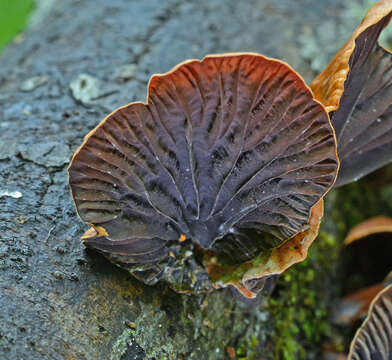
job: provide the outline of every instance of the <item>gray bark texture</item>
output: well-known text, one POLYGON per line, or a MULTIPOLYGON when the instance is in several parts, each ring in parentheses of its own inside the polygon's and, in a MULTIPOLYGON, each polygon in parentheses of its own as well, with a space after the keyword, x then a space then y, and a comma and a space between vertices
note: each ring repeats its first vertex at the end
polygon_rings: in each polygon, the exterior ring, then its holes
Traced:
POLYGON ((162 285, 151 287, 145 286, 95 253, 86 252, 79 238, 87 228, 77 217, 68 186, 67 166, 72 154, 81 143, 84 136, 107 114, 118 107, 133 101, 145 99, 147 82, 152 74, 167 71, 176 64, 189 58, 201 58, 210 53, 252 51, 287 61, 308 80, 352 32, 353 25, 345 23, 343 1, 276 0, 65 0, 56 2, 44 18, 24 34, 23 41, 9 45, 0 57, 0 359, 111 359, 116 360, 145 359, 225 359, 227 345, 235 346, 241 339, 256 334, 261 347, 260 356, 265 360, 270 352, 266 339, 273 320, 263 311, 247 312, 224 290, 200 297, 175 294, 162 285), (340 26, 349 27, 344 38, 339 36, 340 26))

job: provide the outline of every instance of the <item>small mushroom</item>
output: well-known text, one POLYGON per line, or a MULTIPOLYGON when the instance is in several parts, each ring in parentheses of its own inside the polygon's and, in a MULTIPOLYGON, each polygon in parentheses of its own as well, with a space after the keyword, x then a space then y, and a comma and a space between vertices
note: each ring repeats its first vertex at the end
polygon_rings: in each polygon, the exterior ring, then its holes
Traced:
POLYGON ((392 219, 384 216, 379 216, 367 220, 357 225, 351 229, 344 241, 343 257, 347 259, 346 266, 351 273, 361 273, 365 279, 367 286, 381 282, 392 268, 390 253, 392 253, 392 219))
POLYGON ((323 211, 323 197, 334 183, 338 166, 334 133, 328 117, 322 105, 313 99, 311 92, 299 75, 283 62, 252 53, 241 53, 208 56, 202 60, 193 60, 182 63, 166 74, 154 75, 149 83, 147 102, 129 104, 114 111, 86 136, 84 142, 74 155, 69 168, 70 187, 80 218, 93 227, 83 237, 84 245, 96 250, 146 283, 152 284, 164 279, 176 290, 182 292, 199 292, 232 285, 246 297, 255 297, 263 279, 280 273, 293 264, 304 259, 310 246, 317 234, 323 211))
POLYGON ((380 0, 372 7, 350 38, 337 53, 331 62, 321 74, 316 77, 310 85, 316 98, 325 106, 330 115, 332 124, 335 130, 338 144, 338 153, 341 164, 337 180, 335 186, 340 186, 356 180, 392 161, 392 53, 378 45, 377 40, 384 27, 388 25, 392 16, 392 2, 388 0, 380 0))
POLYGON ((332 321, 337 325, 350 326, 354 325, 357 320, 364 319, 368 313, 371 304, 374 299, 382 289, 392 283, 392 270, 384 280, 384 281, 359 290, 355 292, 344 297, 340 302, 337 307, 333 312, 332 317, 332 321))
POLYGON ((383 216, 379 216, 372 218, 365 221, 352 228, 347 236, 344 241, 344 243, 346 246, 358 240, 374 234, 383 233, 387 233, 392 232, 392 218, 387 217, 383 216))
POLYGON ((388 360, 392 358, 392 285, 389 285, 378 294, 371 304, 369 314, 361 327, 357 332, 351 344, 348 360, 388 360))
POLYGON ((344 241, 343 258, 347 270, 345 278, 348 283, 347 287, 352 287, 351 283, 358 285, 358 280, 361 285, 359 289, 356 287, 353 292, 345 296, 333 312, 333 322, 340 325, 353 325, 357 320, 365 317, 372 301, 383 287, 383 280, 386 285, 388 281, 388 276, 384 278, 392 270, 392 264, 390 260, 392 249, 392 239, 389 233, 392 233, 392 219, 384 216, 378 216, 365 221, 352 228, 344 241), (356 279, 357 275, 360 275, 360 279, 356 279))
POLYGON ((348 292, 356 291, 361 288, 365 288, 382 282, 387 274, 392 270, 391 258, 392 248, 392 222, 390 218, 382 216, 378 216, 367 220, 354 227, 348 234, 344 242, 344 247, 342 252, 343 270, 346 274, 345 279, 346 284, 345 287, 348 292))

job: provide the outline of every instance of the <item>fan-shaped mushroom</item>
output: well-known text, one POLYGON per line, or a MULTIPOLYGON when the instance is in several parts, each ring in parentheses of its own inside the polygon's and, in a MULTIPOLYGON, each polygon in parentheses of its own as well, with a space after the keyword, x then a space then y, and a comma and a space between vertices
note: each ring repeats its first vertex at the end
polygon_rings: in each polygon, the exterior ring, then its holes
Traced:
POLYGON ((334 183, 338 166, 334 133, 323 106, 313 99, 311 92, 299 75, 283 62, 255 54, 244 53, 208 56, 201 61, 193 60, 182 63, 166 74, 153 76, 149 84, 147 102, 129 104, 114 111, 87 135, 82 145, 75 153, 69 168, 71 190, 80 218, 93 227, 82 237, 85 245, 98 251, 148 284, 164 279, 178 291, 198 292, 233 285, 246 297, 255 297, 254 284, 264 277, 279 273, 294 263, 302 260, 317 233, 323 210, 322 198, 334 183))
POLYGON ((388 360, 392 358, 392 285, 389 285, 379 293, 373 301, 367 318, 361 327, 357 332, 351 344, 350 353, 347 360, 388 360))
POLYGON ((335 129, 338 145, 338 153, 341 164, 337 180, 335 186, 340 186, 356 180, 392 161, 392 53, 378 45, 377 40, 384 27, 388 25, 392 16, 392 0, 380 0, 372 7, 350 38, 338 52, 331 62, 321 74, 314 79, 310 85, 316 97, 326 108, 330 115, 332 123, 335 129))
POLYGON ((367 220, 357 225, 351 229, 344 241, 343 257, 346 269, 344 278, 350 283, 353 277, 355 278, 360 274, 360 288, 351 289, 350 293, 344 297, 337 307, 333 310, 333 320, 336 324, 347 325, 353 324, 356 320, 365 316, 372 301, 383 287, 382 281, 387 282, 388 278, 384 280, 385 276, 391 271, 392 267, 391 259, 392 245, 392 239, 390 234, 392 231, 392 219, 384 216, 378 216, 367 220))
POLYGON ((358 273, 362 275, 362 286, 369 286, 382 282, 385 277, 392 268, 391 258, 392 246, 392 239, 391 235, 392 229, 392 219, 384 216, 378 216, 360 223, 351 229, 344 241, 343 255, 345 266, 349 272, 346 277, 349 281, 350 277, 349 274, 358 273))
POLYGON ((346 246, 356 241, 375 234, 384 233, 392 233, 392 218, 384 216, 378 216, 364 221, 352 228, 346 237, 344 243, 346 246))

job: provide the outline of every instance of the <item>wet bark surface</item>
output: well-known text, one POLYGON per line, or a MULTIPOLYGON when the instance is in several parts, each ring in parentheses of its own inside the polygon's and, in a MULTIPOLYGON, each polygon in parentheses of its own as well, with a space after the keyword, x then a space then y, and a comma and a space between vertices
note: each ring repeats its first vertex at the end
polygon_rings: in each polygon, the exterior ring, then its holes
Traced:
MULTIPOLYGON (((10 45, 0 56, 0 359, 176 359, 182 354, 188 359, 225 359, 225 345, 233 345, 249 333, 257 333, 260 343, 264 343, 273 319, 268 319, 268 314, 246 313, 225 290, 201 297, 174 294, 163 285, 149 287, 142 284, 98 255, 84 250, 79 238, 87 227, 77 217, 68 187, 67 166, 72 154, 81 143, 84 135, 115 108, 133 101, 145 99, 148 79, 155 72, 165 72, 178 63, 189 58, 200 58, 211 53, 252 51, 286 60, 308 80, 313 76, 298 35, 317 28, 321 23, 338 17, 340 1, 198 0, 190 1, 168 0, 129 1, 123 0, 67 0, 56 4, 36 28, 27 31, 22 42, 10 45)), ((268 358, 268 347, 260 354, 268 358)))

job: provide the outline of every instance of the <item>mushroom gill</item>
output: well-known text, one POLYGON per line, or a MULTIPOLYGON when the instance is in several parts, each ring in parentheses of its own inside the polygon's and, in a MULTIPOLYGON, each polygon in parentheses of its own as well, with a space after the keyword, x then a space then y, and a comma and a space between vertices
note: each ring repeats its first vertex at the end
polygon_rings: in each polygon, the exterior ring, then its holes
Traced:
POLYGON ((233 285, 245 296, 253 298, 252 281, 281 272, 306 256, 307 249, 317 234, 323 210, 322 198, 334 183, 338 167, 334 132, 324 107, 316 100, 300 76, 285 63, 253 53, 210 55, 202 60, 190 60, 179 65, 166 74, 154 75, 150 81, 146 103, 132 103, 114 111, 86 136, 83 143, 73 156, 69 169, 69 182, 80 219, 94 227, 82 238, 86 246, 98 251, 148 284, 152 284, 161 279, 167 281, 178 292, 197 292, 233 285))

